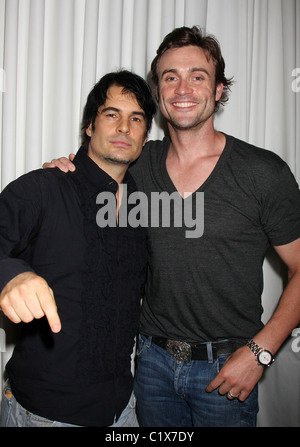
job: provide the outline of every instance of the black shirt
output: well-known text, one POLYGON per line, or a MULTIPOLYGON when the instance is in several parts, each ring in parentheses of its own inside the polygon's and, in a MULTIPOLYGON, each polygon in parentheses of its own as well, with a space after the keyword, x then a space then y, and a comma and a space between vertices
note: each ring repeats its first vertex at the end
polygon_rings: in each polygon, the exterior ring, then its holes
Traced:
MULTIPOLYGON (((131 355, 138 323, 140 304, 145 279, 147 258, 145 229, 120 226, 100 228, 96 223, 96 214, 100 207, 96 202, 98 194, 105 191, 116 194, 118 184, 89 158, 85 148, 81 148, 75 157, 76 172, 65 174, 56 169, 37 170, 23 176, 9 185, 0 195, 0 289, 17 274, 30 270, 43 277, 53 290, 62 326, 61 333, 52 334, 46 318, 22 325, 22 335, 7 366, 13 393, 20 404, 29 411, 52 420, 86 426, 106 426, 112 424, 115 416, 119 416, 127 404, 132 390, 131 355)), ((127 185, 128 195, 136 188, 132 178, 128 172, 123 182, 127 185)))

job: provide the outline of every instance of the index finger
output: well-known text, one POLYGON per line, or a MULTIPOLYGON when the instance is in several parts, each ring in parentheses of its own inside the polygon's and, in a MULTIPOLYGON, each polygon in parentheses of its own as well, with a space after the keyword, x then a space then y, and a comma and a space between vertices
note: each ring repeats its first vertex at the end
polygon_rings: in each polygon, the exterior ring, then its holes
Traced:
POLYGON ((57 307, 55 301, 52 289, 50 287, 49 290, 49 295, 47 296, 46 297, 43 293, 40 297, 39 295, 39 300, 44 313, 48 321, 50 327, 53 333, 57 333, 60 332, 62 325, 61 327, 61 322, 57 311, 57 307))
POLYGON ((206 391, 210 393, 219 387, 223 384, 224 380, 223 378, 219 377, 219 375, 218 375, 207 385, 206 390, 206 391))

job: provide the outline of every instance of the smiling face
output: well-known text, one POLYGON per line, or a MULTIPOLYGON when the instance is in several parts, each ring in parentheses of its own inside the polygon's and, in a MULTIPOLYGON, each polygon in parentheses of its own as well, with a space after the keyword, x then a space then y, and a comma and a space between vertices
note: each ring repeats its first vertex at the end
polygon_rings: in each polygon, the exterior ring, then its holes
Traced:
POLYGON ((215 68, 212 59, 208 60, 202 48, 194 46, 187 46, 167 50, 159 59, 157 71, 159 80, 158 97, 160 108, 162 113, 172 127, 181 130, 185 130, 198 127, 202 125, 212 118, 215 108, 215 102, 219 100, 222 94, 223 88, 223 84, 215 85, 215 68))
POLYGON ((86 130, 87 135, 91 138, 89 143, 88 154, 92 160, 96 162, 102 169, 106 170, 112 164, 117 165, 128 165, 138 158, 146 141, 146 121, 145 114, 139 105, 134 94, 123 91, 123 87, 113 85, 108 89, 107 96, 105 103, 99 107, 97 116, 93 128, 92 122, 86 130))

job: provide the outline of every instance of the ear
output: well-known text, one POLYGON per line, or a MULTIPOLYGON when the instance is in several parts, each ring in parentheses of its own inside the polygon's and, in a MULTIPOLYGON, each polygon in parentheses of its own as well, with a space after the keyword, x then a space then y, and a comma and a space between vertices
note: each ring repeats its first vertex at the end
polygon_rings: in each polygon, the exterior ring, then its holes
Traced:
POLYGON ((92 123, 90 123, 90 124, 86 129, 86 134, 90 137, 91 137, 93 132, 92 131, 92 123))
POLYGON ((219 83, 217 86, 216 90, 216 94, 215 98, 217 102, 218 101, 221 99, 223 93, 223 89, 224 87, 223 83, 219 83))

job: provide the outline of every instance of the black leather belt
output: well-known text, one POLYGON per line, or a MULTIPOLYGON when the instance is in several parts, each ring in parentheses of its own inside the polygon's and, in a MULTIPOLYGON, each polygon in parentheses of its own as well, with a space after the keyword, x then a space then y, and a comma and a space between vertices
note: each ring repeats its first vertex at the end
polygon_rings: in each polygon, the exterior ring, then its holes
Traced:
POLYGON ((214 342, 210 342, 201 344, 190 344, 185 342, 153 337, 152 342, 164 349, 178 361, 184 361, 188 362, 192 360, 205 360, 209 361, 216 360, 219 356, 230 355, 239 348, 246 344, 246 340, 226 340, 214 342))

